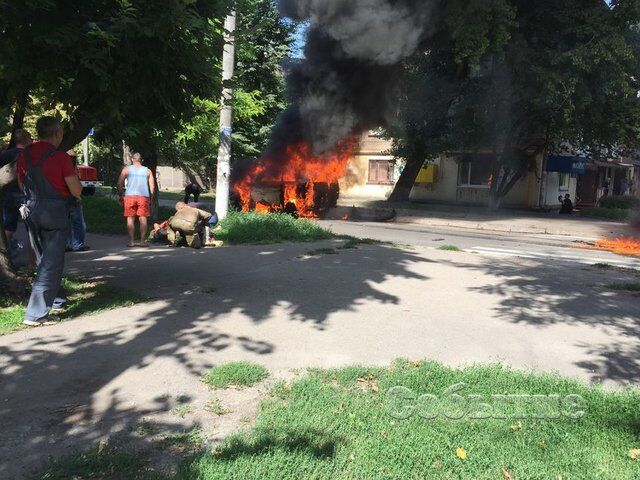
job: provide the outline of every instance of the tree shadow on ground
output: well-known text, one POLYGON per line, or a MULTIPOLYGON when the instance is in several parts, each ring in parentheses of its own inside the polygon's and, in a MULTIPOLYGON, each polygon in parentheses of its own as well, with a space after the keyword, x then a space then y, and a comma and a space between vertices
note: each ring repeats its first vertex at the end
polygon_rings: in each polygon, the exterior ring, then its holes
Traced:
MULTIPOLYGON (((83 276, 104 279, 120 287, 131 288, 160 300, 147 306, 144 312, 131 319, 124 318, 109 325, 89 325, 91 317, 75 324, 77 331, 60 331, 64 326, 25 332, 0 339, 0 424, 4 425, 0 445, 0 478, 16 478, 51 454, 59 455, 71 446, 84 445, 119 432, 130 432, 145 416, 170 409, 166 402, 158 401, 149 408, 142 408, 120 391, 118 382, 123 374, 138 371, 155 362, 176 361, 196 379, 212 366, 210 355, 233 347, 250 354, 268 356, 276 351, 277 346, 259 339, 224 331, 216 326, 220 319, 232 314, 241 314, 258 325, 267 322, 274 313, 285 314, 289 320, 319 330, 331 328, 330 316, 335 313, 355 309, 361 302, 398 303, 400 299, 375 287, 392 277, 422 280, 426 278, 414 271, 413 266, 429 261, 409 251, 377 245, 372 245, 328 257, 304 257, 311 245, 285 245, 270 247, 240 247, 200 251, 157 248, 129 251, 124 254, 113 246, 100 250, 72 258, 72 271, 83 276), (98 399, 110 398, 110 405, 99 404, 98 399)), ((176 429, 181 422, 163 424, 162 429, 176 429)), ((165 388, 173 393, 175 387, 170 383, 165 388)))
POLYGON ((593 382, 610 381, 620 384, 640 378, 640 342, 638 338, 638 328, 640 324, 640 294, 611 289, 611 284, 625 281, 640 282, 640 274, 617 269, 607 270, 556 260, 533 260, 521 261, 492 259, 491 262, 473 263, 449 262, 452 266, 482 272, 496 277, 499 281, 474 287, 469 290, 501 298, 495 312, 497 317, 513 323, 532 325, 541 328, 558 325, 584 326, 601 331, 604 337, 612 338, 611 343, 603 342, 597 344, 581 342, 575 344, 589 360, 580 361, 575 364, 589 373, 593 382), (629 342, 623 345, 618 343, 620 338, 628 338, 629 342))
POLYGON ((318 459, 329 459, 334 457, 336 448, 346 440, 334 435, 329 435, 319 429, 308 429, 304 431, 297 431, 287 430, 276 435, 265 432, 258 432, 254 438, 239 437, 233 438, 219 450, 216 453, 216 459, 224 461, 232 461, 242 457, 252 457, 269 453, 281 449, 289 451, 307 453, 318 459))

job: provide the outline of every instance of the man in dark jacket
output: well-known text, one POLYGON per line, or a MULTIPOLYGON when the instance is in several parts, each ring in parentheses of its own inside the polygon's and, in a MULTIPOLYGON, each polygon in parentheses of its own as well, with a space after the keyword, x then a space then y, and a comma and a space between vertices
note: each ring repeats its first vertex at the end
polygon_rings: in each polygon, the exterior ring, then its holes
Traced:
MULTIPOLYGON (((17 229, 20 218, 19 208, 24 203, 25 199, 24 195, 17 185, 8 189, 5 195, 2 214, 3 216, 3 223, 9 245, 12 246, 12 254, 14 254, 13 247, 13 237, 17 229)), ((0 152, 0 168, 1 168, 16 161, 21 151, 32 143, 32 139, 30 133, 22 128, 14 132, 15 147, 2 152, 0 152)))

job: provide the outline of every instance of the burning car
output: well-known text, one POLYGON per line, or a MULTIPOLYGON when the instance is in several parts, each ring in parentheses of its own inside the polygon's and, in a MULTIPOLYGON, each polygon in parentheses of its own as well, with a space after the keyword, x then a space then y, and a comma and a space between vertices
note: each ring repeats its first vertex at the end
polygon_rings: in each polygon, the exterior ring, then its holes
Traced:
POLYGON ((255 211, 259 213, 276 213, 280 212, 290 214, 295 217, 312 218, 320 218, 330 209, 336 207, 339 196, 339 183, 334 183, 302 181, 293 183, 274 181, 260 181, 252 186, 249 200, 240 200, 239 207, 244 211, 255 211))
POLYGON ((353 139, 340 143, 332 152, 314 156, 306 144, 301 143, 288 147, 283 157, 279 159, 267 158, 253 164, 235 179, 234 186, 238 207, 243 211, 255 211, 259 213, 271 213, 282 212, 305 218, 319 218, 330 209, 336 207, 339 196, 339 180, 345 176, 348 162, 352 157, 356 143, 353 139))

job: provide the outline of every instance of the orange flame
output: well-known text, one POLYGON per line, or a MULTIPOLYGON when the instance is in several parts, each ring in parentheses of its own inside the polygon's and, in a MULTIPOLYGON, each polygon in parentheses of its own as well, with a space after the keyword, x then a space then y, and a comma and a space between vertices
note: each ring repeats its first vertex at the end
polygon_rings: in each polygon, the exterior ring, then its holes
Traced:
POLYGON ((580 246, 580 248, 595 250, 611 251, 612 252, 623 255, 640 256, 640 240, 630 237, 622 237, 615 239, 601 239, 596 241, 594 245, 584 246, 580 246))
POLYGON ((255 164, 243 178, 234 185, 234 189, 239 198, 242 211, 249 211, 253 209, 259 213, 278 212, 282 211, 289 205, 294 205, 300 216, 311 218, 316 217, 315 208, 316 187, 317 183, 335 184, 346 175, 348 162, 352 158, 357 144, 355 137, 342 141, 330 154, 314 155, 306 143, 301 142, 287 147, 284 161, 279 161, 269 158, 255 164), (255 202, 252 197, 253 190, 260 185, 273 185, 282 186, 283 199, 282 203, 269 205, 262 202, 255 202))

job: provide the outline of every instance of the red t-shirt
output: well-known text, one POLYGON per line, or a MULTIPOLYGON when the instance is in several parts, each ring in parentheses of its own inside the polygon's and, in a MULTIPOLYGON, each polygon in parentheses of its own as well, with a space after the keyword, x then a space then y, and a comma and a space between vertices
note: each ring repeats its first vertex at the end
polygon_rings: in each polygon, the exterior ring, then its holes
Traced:
MULTIPOLYGON (((53 155, 47 158, 42 165, 42 170, 46 178, 60 195, 65 198, 69 196, 70 192, 64 178, 76 175, 74 165, 69 155, 64 152, 56 151, 53 155)), ((43 154, 54 147, 48 142, 39 141, 32 144, 24 150, 28 150, 34 165, 38 162, 43 154)), ((20 180, 23 184, 27 169, 26 161, 23 151, 19 155, 17 161, 17 172, 20 180)))

